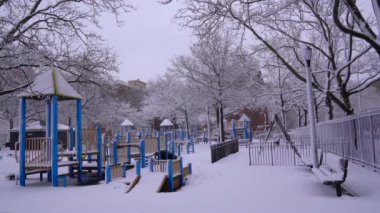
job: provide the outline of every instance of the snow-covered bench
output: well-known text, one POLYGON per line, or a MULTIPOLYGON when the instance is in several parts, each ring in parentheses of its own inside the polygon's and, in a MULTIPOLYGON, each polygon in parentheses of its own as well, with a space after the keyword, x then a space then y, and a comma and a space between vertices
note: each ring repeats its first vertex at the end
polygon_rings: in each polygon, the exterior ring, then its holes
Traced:
POLYGON ((327 165, 322 165, 318 168, 312 168, 312 171, 317 178, 321 181, 321 183, 328 185, 334 185, 336 189, 336 192, 338 197, 342 195, 341 184, 346 180, 347 174, 348 160, 346 159, 331 153, 325 153, 324 156, 326 164, 327 165))

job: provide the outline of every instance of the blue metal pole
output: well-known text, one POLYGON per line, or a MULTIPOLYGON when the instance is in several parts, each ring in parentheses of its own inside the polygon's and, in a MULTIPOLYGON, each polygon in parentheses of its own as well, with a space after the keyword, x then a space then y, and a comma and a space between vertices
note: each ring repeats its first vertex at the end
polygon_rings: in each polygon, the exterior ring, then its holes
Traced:
POLYGON ((76 102, 76 135, 77 133, 76 142, 77 157, 78 165, 78 182, 80 185, 82 178, 82 155, 82 101, 79 99, 77 99, 76 102))
POLYGON ((141 163, 140 162, 142 161, 138 160, 136 163, 136 174, 137 176, 141 176, 141 163))
POLYGON ((172 159, 174 159, 175 153, 175 144, 173 139, 171 142, 172 159))
POLYGON ((52 184, 54 187, 58 187, 58 103, 57 96, 52 96, 52 102, 51 100, 52 108, 52 163, 52 184))
POLYGON ((116 133, 116 140, 114 144, 113 145, 113 163, 114 165, 118 164, 118 151, 117 147, 119 142, 119 135, 120 134, 116 133))
POLYGON ((149 169, 150 167, 150 172, 153 172, 153 158, 150 158, 149 169))
POLYGON ((169 142, 168 137, 165 137, 165 158, 167 161, 168 157, 168 147, 169 149, 168 144, 168 140, 169 142))
POLYGON ((109 184, 107 183, 111 182, 111 168, 107 163, 106 168, 106 175, 105 176, 106 180, 106 184, 109 184))
MULTIPOLYGON (((127 147, 127 153, 128 161, 130 164, 131 160, 131 147, 127 147)), ((127 133, 127 143, 130 144, 131 142, 131 134, 129 130, 127 133)))
POLYGON ((25 170, 26 146, 26 101, 25 97, 21 97, 20 102, 20 123, 19 138, 20 142, 19 146, 20 152, 19 174, 20 175, 19 180, 20 186, 25 186, 25 178, 26 178, 25 174, 25 170))
POLYGON ((174 191, 173 176, 173 164, 172 160, 169 160, 168 169, 168 174, 169 178, 168 176, 169 182, 168 180, 169 184, 169 191, 172 192, 174 191))
POLYGON ((181 156, 180 159, 180 182, 181 186, 184 186, 185 185, 184 181, 183 170, 183 161, 181 156))
POLYGON ((145 168, 145 163, 146 165, 145 158, 145 143, 144 139, 141 139, 140 143, 141 151, 141 156, 140 154, 141 158, 141 167, 144 168, 145 168))
POLYGON ((97 159, 97 164, 98 176, 98 180, 101 180, 102 176, 102 150, 101 133, 101 129, 99 126, 97 129, 97 152, 98 150, 97 159))

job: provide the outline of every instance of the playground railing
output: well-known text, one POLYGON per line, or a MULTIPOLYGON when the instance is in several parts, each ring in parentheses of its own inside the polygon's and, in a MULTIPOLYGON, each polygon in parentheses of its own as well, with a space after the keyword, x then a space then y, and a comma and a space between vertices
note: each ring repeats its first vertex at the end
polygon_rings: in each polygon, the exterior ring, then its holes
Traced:
MULTIPOLYGON (((42 137, 40 138, 28 138, 26 139, 25 150, 25 160, 26 166, 29 164, 51 164, 51 139, 49 138, 42 137)), ((17 142, 15 148, 15 157, 17 162, 19 162, 19 142, 17 142)))
POLYGON ((217 144, 212 145, 211 148, 211 162, 213 163, 221 159, 226 157, 231 154, 236 153, 239 151, 239 147, 238 140, 236 139, 232 140, 230 140, 217 144))
POLYGON ((166 172, 168 169, 168 164, 169 160, 160 160, 151 158, 150 161, 150 165, 149 163, 150 169, 150 171, 153 172, 166 172))

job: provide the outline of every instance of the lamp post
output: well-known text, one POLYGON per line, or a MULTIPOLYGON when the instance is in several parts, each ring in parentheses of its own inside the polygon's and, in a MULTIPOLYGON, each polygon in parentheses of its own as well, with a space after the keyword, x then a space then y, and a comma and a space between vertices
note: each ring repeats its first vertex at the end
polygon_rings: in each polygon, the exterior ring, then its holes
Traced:
POLYGON ((305 47, 307 48, 302 49, 302 54, 304 58, 306 63, 305 64, 307 69, 306 72, 306 88, 307 96, 308 112, 310 124, 309 126, 310 130, 311 151, 311 155, 313 166, 313 168, 319 168, 318 161, 316 141, 316 136, 315 117, 314 100, 313 98, 312 87, 311 70, 310 65, 312 53, 312 49, 308 46, 305 47))

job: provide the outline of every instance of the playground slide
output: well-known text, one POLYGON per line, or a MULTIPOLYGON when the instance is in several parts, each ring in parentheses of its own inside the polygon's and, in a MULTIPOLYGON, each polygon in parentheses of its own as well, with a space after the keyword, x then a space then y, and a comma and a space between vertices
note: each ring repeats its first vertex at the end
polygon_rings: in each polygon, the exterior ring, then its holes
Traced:
POLYGON ((134 180, 130 185, 127 191, 127 192, 134 193, 139 193, 144 194, 148 192, 154 193, 158 192, 159 187, 166 181, 166 173, 151 173, 137 179, 135 178, 134 180), (135 180, 136 182, 135 184, 134 184, 135 180))

